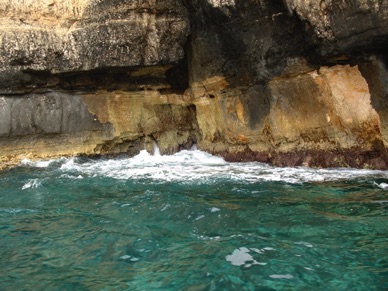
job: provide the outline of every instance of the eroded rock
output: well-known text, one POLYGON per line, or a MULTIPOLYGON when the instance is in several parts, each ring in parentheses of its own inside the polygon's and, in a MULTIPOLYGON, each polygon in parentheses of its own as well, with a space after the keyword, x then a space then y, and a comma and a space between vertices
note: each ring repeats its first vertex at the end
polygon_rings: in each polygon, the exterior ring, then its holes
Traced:
POLYGON ((154 142, 158 143, 162 153, 172 153, 197 143, 199 148, 235 161, 261 161, 283 166, 341 167, 346 166, 386 169, 388 165, 386 150, 388 139, 387 77, 388 9, 386 2, 367 0, 282 0, 197 0, 139 1, 55 0, 21 1, 0 0, 0 148, 0 163, 15 163, 23 157, 39 158, 66 155, 135 154, 145 148, 152 152, 154 142))

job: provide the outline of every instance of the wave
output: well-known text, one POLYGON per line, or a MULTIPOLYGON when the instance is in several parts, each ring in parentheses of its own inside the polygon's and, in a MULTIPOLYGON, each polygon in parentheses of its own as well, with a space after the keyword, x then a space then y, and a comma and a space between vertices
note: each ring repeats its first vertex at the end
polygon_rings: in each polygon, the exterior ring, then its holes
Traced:
POLYGON ((57 159, 43 160, 33 161, 29 159, 23 159, 20 164, 20 166, 26 167, 39 168, 46 168, 51 166, 68 160, 67 158, 61 158, 57 159))
POLYGON ((41 186, 42 186, 42 180, 40 179, 30 179, 29 181, 22 186, 22 190, 38 188, 41 186))
MULTIPOLYGON (((257 162, 243 163, 230 163, 221 158, 199 150, 192 150, 185 150, 172 155, 160 155, 157 150, 153 156, 144 150, 132 158, 108 159, 101 159, 97 160, 76 158, 63 158, 55 160, 33 162, 26 160, 22 162, 22 166, 44 168, 55 166, 62 178, 106 177, 123 180, 131 179, 136 180, 150 179, 154 181, 166 182, 197 183, 209 183, 223 179, 252 183, 259 182, 283 182, 293 184, 299 184, 307 182, 320 182, 348 180, 364 178, 369 179, 388 179, 388 171, 340 168, 334 169, 315 169, 302 167, 290 168, 281 168, 257 162)), ((388 190, 388 183, 379 183, 377 187, 388 190)), ((25 184, 26 189, 30 185, 25 184)), ((31 183, 32 188, 36 185, 31 183)))

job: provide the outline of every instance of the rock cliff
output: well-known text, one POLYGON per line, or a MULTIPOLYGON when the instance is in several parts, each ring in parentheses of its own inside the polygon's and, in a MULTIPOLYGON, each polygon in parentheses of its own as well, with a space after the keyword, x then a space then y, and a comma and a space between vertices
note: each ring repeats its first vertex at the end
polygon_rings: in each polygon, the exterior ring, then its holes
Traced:
POLYGON ((155 141, 163 153, 171 153, 197 144, 199 148, 235 161, 257 160, 284 166, 312 166, 321 167, 344 166, 387 169, 388 117, 388 56, 386 52, 388 41, 388 5, 387 1, 361 0, 169 0, 164 1, 52 0, 0 0, 0 159, 1 167, 18 162, 22 158, 39 158, 84 154, 88 155, 135 154, 146 147, 150 152, 155 141))

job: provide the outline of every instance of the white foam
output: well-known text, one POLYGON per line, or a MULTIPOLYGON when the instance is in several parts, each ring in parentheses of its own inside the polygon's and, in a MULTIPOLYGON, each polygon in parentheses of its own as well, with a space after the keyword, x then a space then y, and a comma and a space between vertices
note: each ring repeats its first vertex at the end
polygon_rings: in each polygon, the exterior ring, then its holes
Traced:
POLYGON ((205 215, 201 215, 196 218, 195 219, 196 221, 201 219, 205 218, 205 215))
POLYGON ((255 248, 251 248, 251 250, 259 254, 263 254, 264 252, 262 250, 255 248))
POLYGON ((34 189, 32 188, 37 188, 41 186, 42 184, 42 180, 38 179, 30 179, 29 181, 22 186, 22 190, 25 190, 30 188, 34 189))
MULTIPOLYGON (((209 184, 221 179, 225 179, 248 183, 265 182, 281 182, 293 184, 301 184, 307 182, 345 181, 362 178, 372 179, 379 178, 388 178, 388 171, 380 171, 349 169, 316 169, 297 167, 299 168, 280 168, 257 162, 245 163, 230 163, 221 158, 199 150, 185 150, 172 155, 160 155, 156 146, 154 156, 144 150, 132 158, 96 160, 83 161, 77 158, 64 159, 35 162, 24 160, 21 164, 37 167, 47 167, 56 161, 64 179, 68 175, 69 179, 92 177, 98 176, 124 180, 128 179, 139 180, 152 180, 156 182, 171 182, 190 183, 209 184)), ((388 183, 376 184, 383 189, 388 189, 388 183)))
POLYGON ((376 186, 384 190, 388 190, 388 184, 386 183, 379 183, 381 184, 374 183, 376 186))
POLYGON ((263 254, 267 251, 275 251, 276 249, 270 247, 266 247, 261 249, 253 248, 251 248, 249 249, 259 254, 263 254))
POLYGON ((75 180, 79 179, 83 179, 84 177, 81 175, 76 176, 68 174, 63 174, 59 177, 65 179, 77 179, 75 180))
POLYGON ((119 259, 126 260, 130 260, 128 261, 134 262, 139 261, 139 258, 128 255, 124 255, 119 258, 119 259))
POLYGON ((153 144, 153 155, 158 157, 161 156, 159 147, 157 145, 155 141, 153 144))
POLYGON ((212 236, 199 235, 195 235, 198 239, 212 241, 217 241, 221 240, 221 237, 220 236, 216 236, 210 237, 212 236))
POLYGON ((294 243, 298 245, 303 245, 307 247, 311 248, 314 246, 312 244, 308 242, 301 241, 299 242, 294 243))
POLYGON ((66 160, 65 158, 61 158, 59 159, 41 160, 37 161, 33 161, 29 159, 24 159, 21 161, 21 165, 24 166, 39 168, 46 168, 50 166, 52 164, 56 162, 58 162, 66 160))

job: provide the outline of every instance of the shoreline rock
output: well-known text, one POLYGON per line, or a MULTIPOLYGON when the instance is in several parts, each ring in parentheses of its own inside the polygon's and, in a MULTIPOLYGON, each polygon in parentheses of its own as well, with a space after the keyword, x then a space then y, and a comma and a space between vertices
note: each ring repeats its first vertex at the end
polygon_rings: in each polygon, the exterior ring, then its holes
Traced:
POLYGON ((157 142, 163 154, 173 153, 196 143, 199 149, 222 156, 229 161, 260 161, 282 166, 349 167, 387 169, 388 125, 388 54, 388 2, 365 0, 288 1, 220 0, 116 1, 79 0, 19 2, 0 0, 0 150, 0 168, 16 163, 24 157, 47 158, 71 155, 135 155, 142 149, 152 150, 152 143, 157 142))

